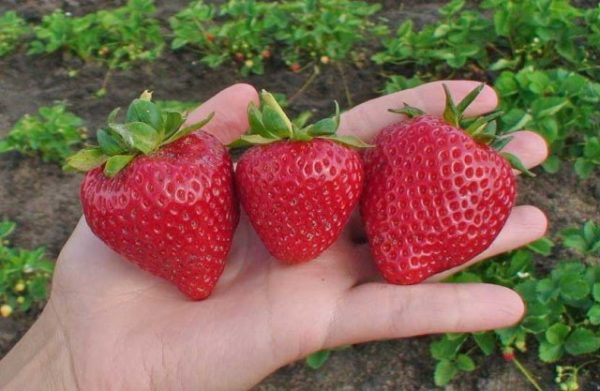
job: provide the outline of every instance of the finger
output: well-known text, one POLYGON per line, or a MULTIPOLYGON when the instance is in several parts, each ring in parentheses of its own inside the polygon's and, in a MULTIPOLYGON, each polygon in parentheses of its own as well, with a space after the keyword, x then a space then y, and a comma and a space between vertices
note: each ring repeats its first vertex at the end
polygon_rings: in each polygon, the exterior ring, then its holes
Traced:
POLYGON ((407 286, 398 286, 381 283, 368 283, 353 288, 339 304, 332 321, 324 344, 326 348, 377 340, 399 338, 443 332, 471 332, 495 329, 513 325, 521 319, 525 310, 523 301, 515 292, 500 286, 485 284, 426 284, 407 286))
POLYGON ((531 131, 520 131, 511 134, 512 139, 502 150, 502 152, 508 152, 518 157, 527 168, 532 168, 542 163, 546 160, 549 151, 547 143, 543 137, 536 133, 531 131))
POLYGON ((475 263, 502 253, 522 247, 544 236, 547 230, 548 222, 544 213, 539 209, 533 206, 526 205, 514 207, 505 225, 497 237, 487 249, 472 260, 460 266, 436 275, 429 280, 432 281, 439 281, 468 267, 475 263))
MULTIPOLYGON (((366 102, 355 107, 342 115, 339 134, 354 135, 366 141, 371 141, 376 134, 383 128, 400 120, 404 117, 387 110, 401 108, 405 103, 418 108, 429 114, 441 116, 445 106, 445 96, 442 84, 447 85, 455 102, 458 102, 481 83, 474 81, 440 81, 425 84, 415 88, 380 97, 366 102)), ((498 98, 493 88, 486 86, 477 98, 464 113, 468 116, 476 116, 494 110, 498 103, 498 98)))
POLYGON ((200 121, 205 118, 211 113, 215 113, 214 117, 203 129, 219 138, 224 144, 228 144, 236 139, 247 130, 248 126, 247 114, 247 107, 250 102, 258 103, 258 95, 255 89, 251 85, 239 83, 227 88, 217 94, 188 115, 186 124, 191 124, 200 121))

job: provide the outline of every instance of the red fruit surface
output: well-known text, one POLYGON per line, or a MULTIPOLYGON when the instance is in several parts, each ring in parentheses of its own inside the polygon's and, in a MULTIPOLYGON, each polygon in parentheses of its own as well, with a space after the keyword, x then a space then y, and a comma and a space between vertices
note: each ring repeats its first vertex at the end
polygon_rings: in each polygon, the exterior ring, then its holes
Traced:
POLYGON ((245 59, 245 55, 243 53, 237 52, 234 55, 235 60, 238 62, 243 62, 245 59))
POLYGON ((105 176, 99 167, 87 173, 81 187, 81 197, 84 214, 92 231, 111 248, 143 269, 172 282, 189 297, 197 300, 205 298, 210 294, 223 270, 226 257, 230 249, 234 231, 239 219, 239 209, 234 192, 232 162, 224 146, 212 135, 199 131, 166 146, 152 155, 138 157, 120 173, 112 179, 105 176))
POLYGON ((287 263, 296 263, 308 261, 316 257, 333 243, 339 236, 359 200, 363 182, 363 166, 361 158, 356 151, 328 140, 316 138, 310 141, 279 141, 272 144, 253 147, 242 156, 236 168, 236 181, 241 204, 247 213, 252 224, 268 250, 273 256, 287 263))
POLYGON ((387 281, 399 284, 412 284, 420 282, 432 275, 465 263, 489 247, 504 225, 515 202, 515 178, 509 163, 489 146, 477 143, 463 131, 447 124, 437 117, 421 116, 411 120, 393 125, 382 130, 376 140, 376 146, 365 153, 365 190, 361 202, 361 210, 372 254, 379 269, 387 281))
POLYGON ((507 361, 513 361, 515 357, 515 354, 512 352, 503 352, 502 355, 503 359, 507 361))
POLYGON ((301 65, 297 63, 292 63, 294 64, 290 65, 290 69, 292 72, 296 72, 300 71, 301 67, 301 65))

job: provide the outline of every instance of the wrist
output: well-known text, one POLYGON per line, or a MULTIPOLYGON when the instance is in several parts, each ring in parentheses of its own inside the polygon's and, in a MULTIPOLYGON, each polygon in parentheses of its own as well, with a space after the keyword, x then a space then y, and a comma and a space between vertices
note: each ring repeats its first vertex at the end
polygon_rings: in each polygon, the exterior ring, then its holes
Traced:
POLYGON ((0 390, 70 390, 78 388, 73 373, 68 344, 56 315, 48 303, 46 307, 38 319, 26 334, 0 362, 0 390))

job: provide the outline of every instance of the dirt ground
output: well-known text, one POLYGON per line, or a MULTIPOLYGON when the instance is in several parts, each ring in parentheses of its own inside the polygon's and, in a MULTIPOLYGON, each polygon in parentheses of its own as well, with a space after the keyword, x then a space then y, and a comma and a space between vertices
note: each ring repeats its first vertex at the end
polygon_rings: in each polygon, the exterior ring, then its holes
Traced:
MULTIPOLYGON (((72 111, 84 118, 92 135, 112 108, 125 105, 143 89, 152 89, 157 99, 171 99, 202 102, 224 87, 239 81, 246 81, 258 87, 293 95, 305 81, 306 75, 292 73, 273 64, 267 71, 268 76, 253 76, 244 80, 232 69, 211 70, 197 63, 195 54, 166 52, 162 59, 150 65, 143 65, 133 70, 114 73, 111 79, 108 95, 100 100, 93 96, 104 78, 105 70, 57 55, 34 57, 19 55, 0 61, 0 137, 4 136, 19 117, 58 100, 67 100, 72 111), (68 76, 68 69, 79 69, 79 74, 75 79, 68 76)), ((366 344, 335 352, 322 369, 314 371, 299 363, 284 367, 257 386, 257 390, 433 390, 433 362, 428 351, 429 337, 366 344)), ((56 257, 81 214, 78 198, 79 174, 64 174, 59 167, 14 154, 0 156, 0 219, 7 218, 17 222, 18 228, 11 240, 15 245, 30 248, 43 245, 47 247, 49 257, 56 257)), ((532 203, 546 211, 551 221, 551 234, 589 219, 600 221, 600 175, 596 174, 585 181, 579 181, 570 169, 564 168, 560 173, 521 181, 519 189, 521 203, 532 203)), ((461 377, 446 390, 529 390, 528 384, 515 368, 498 357, 488 359, 473 373, 461 377)), ((334 98, 344 105, 346 98, 337 70, 329 69, 295 102, 293 109, 299 112, 313 107, 318 115, 330 113, 334 98)), ((59 6, 78 14, 99 8, 120 5, 123 1, 102 1, 52 0, 28 1, 4 0, 0 5, 0 12, 13 9, 33 20, 59 6)), ((383 86, 383 80, 377 68, 369 67, 364 69, 349 68, 345 70, 354 104, 376 96, 383 86)), ((4 356, 34 321, 40 310, 33 310, 27 314, 8 319, 0 319, 0 357, 4 356)), ((426 20, 437 11, 438 3, 404 2, 386 1, 384 15, 393 20, 411 16, 426 20)), ((538 375, 545 389, 554 389, 553 373, 549 367, 538 366, 533 353, 523 359, 531 371, 538 375)), ((583 390, 600 390, 600 372, 585 373, 582 380, 583 390)), ((158 1, 161 18, 165 19, 186 2, 181 0, 172 2, 158 1)))

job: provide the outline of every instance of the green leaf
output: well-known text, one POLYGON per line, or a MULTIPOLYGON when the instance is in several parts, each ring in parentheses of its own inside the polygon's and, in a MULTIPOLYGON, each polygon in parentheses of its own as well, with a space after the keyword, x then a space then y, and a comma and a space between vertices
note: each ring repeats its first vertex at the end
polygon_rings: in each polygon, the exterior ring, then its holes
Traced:
POLYGON ((47 298, 47 294, 48 280, 42 276, 38 276, 33 278, 32 280, 28 282, 27 286, 27 290, 34 300, 38 301, 43 300, 47 298))
POLYGON ((495 349, 496 343, 496 338, 493 332, 482 332, 480 333, 473 333, 473 337, 476 343, 485 355, 489 355, 493 353, 495 349))
POLYGON ((114 109, 113 109, 109 115, 108 114, 107 123, 110 124, 117 123, 116 119, 120 110, 120 108, 118 107, 114 109))
POLYGON ((600 325, 600 304, 596 303, 588 310, 587 315, 588 319, 589 319, 591 324, 594 325, 600 325))
POLYGON ((319 138, 330 140, 334 141, 347 146, 358 148, 368 148, 373 147, 373 145, 366 143, 360 139, 354 136, 342 135, 336 135, 332 136, 319 136, 319 138))
POLYGON ((102 129, 98 130, 97 135, 97 140, 100 147, 103 153, 110 156, 120 154, 126 152, 126 146, 121 143, 122 139, 117 139, 121 136, 113 132, 108 129, 102 129))
POLYGON ((279 139, 269 138, 264 137, 260 135, 242 135, 239 139, 249 144, 250 145, 264 145, 273 143, 279 141, 279 139))
POLYGON ((162 128, 162 119, 160 111, 156 104, 148 100, 142 99, 135 99, 128 108, 126 117, 127 123, 137 122, 141 122, 157 130, 162 128))
POLYGON ((334 135, 337 129, 338 125, 334 118, 326 118, 319 121, 314 124, 309 126, 305 129, 308 134, 312 136, 319 136, 334 135))
POLYGON ((157 130, 148 124, 141 122, 131 122, 124 124, 110 124, 109 128, 121 136, 126 144, 131 148, 139 151, 145 154, 149 154, 157 148, 160 141, 160 136, 157 130))
POLYGON ((529 249, 535 252, 544 256, 548 256, 552 253, 552 249, 554 245, 553 241, 548 238, 545 237, 531 243, 527 246, 528 248, 529 249))
MULTIPOLYGON (((17 224, 11 221, 1 221, 0 224, 0 239, 3 239, 9 236, 14 230, 17 224)), ((0 241, 0 246, 2 246, 1 242, 0 241)))
POLYGON ((555 345, 550 343, 546 341, 542 341, 539 346, 539 358, 543 361, 549 363, 554 362, 558 360, 562 357, 564 353, 564 349, 562 345, 555 345))
POLYGON ((600 240, 600 229, 597 228, 593 221, 588 221, 584 224, 583 229, 583 234, 584 238, 587 243, 591 243, 595 241, 596 240, 600 240))
POLYGON ((262 119, 265 131, 270 134, 273 134, 281 138, 291 138, 292 134, 292 130, 291 123, 286 117, 282 117, 279 111, 268 106, 264 106, 262 113, 262 119))
POLYGON ((306 365, 315 370, 321 368, 326 362, 329 358, 331 354, 331 350, 323 350, 310 354, 306 359, 306 365))
POLYGON ((439 13, 442 15, 447 16, 453 15, 457 13, 463 8, 465 4, 465 0, 453 0, 448 3, 439 9, 439 13))
POLYGON ((563 343, 567 337, 571 329, 569 326, 563 323, 556 323, 546 330, 545 335, 547 341, 552 344, 558 345, 563 343))
POLYGON ((320 136, 335 135, 340 123, 340 111, 339 104, 335 101, 335 113, 333 117, 323 119, 308 127, 303 130, 311 136, 320 136))
POLYGON ((264 90, 260 94, 262 101, 262 119, 264 127, 268 132, 273 133, 282 138, 290 138, 293 134, 293 127, 291 122, 273 95, 264 90))
POLYGON ((466 372, 470 372, 474 370, 475 370, 476 366, 474 362, 471 357, 465 354, 461 354, 457 356, 456 361, 456 365, 459 370, 466 372))
POLYGON ((500 152, 501 156, 503 156, 511 165, 511 166, 525 175, 529 177, 535 177, 535 174, 528 170, 524 165, 520 159, 516 156, 510 153, 506 152, 500 152))
POLYGON ((250 128, 254 134, 261 134, 265 131, 265 127, 262 120, 262 114, 260 110, 255 106, 254 102, 250 102, 247 109, 250 128))
POLYGON ((579 300, 584 298, 591 292, 591 288, 587 280, 581 275, 577 273, 571 272, 567 272, 560 277, 559 284, 561 295, 567 299, 574 300, 579 300))
POLYGON ((212 112, 204 119, 196 123, 189 125, 186 127, 181 127, 174 133, 160 144, 163 146, 172 143, 194 132, 199 130, 209 122, 211 121, 214 116, 214 112, 212 112))
POLYGON ((162 128, 164 131, 164 136, 166 140, 173 135, 183 124, 185 120, 183 116, 180 112, 170 111, 162 111, 162 122, 163 120, 162 128))
POLYGON ((542 332, 549 327, 549 319, 545 316, 540 317, 536 316, 528 316, 522 321, 521 325, 524 329, 532 333, 537 334, 542 332))
POLYGON ((104 169, 104 173, 107 177, 111 178, 115 176, 133 160, 135 156, 133 155, 117 155, 109 158, 106 162, 104 169))
POLYGON ((310 111, 304 111, 292 120, 293 125, 297 128, 303 128, 308 121, 313 115, 310 111))
POLYGON ((593 296, 595 301, 600 302, 600 282, 593 284, 593 296))
POLYGON ((103 164, 107 161, 108 158, 99 147, 93 147, 84 149, 67 158, 66 163, 67 166, 82 172, 86 172, 103 164))
POLYGON ((519 58, 510 59, 501 58, 494 63, 490 65, 489 69, 492 71, 498 71, 503 70, 509 68, 509 69, 517 67, 520 63, 521 59, 519 58))
POLYGON ((600 347, 600 338, 594 334, 591 330, 582 327, 578 327, 580 328, 575 329, 567 339, 565 343, 565 350, 569 353, 573 355, 579 355, 591 353, 597 351, 600 347))
POLYGON ((444 386, 450 383, 451 380, 456 376, 459 371, 455 364, 448 360, 443 360, 438 362, 435 369, 434 376, 434 381, 437 386, 444 386))
POLYGON ((526 112, 514 111, 508 113, 503 117, 503 121, 508 122, 511 126, 504 130, 504 133, 511 133, 523 129, 533 119, 532 115, 526 112), (519 114, 518 118, 514 117, 519 114), (510 114, 513 117, 509 117, 510 114))
POLYGON ((565 247, 573 249, 580 253, 586 253, 588 248, 588 244, 585 239, 580 233, 578 229, 567 228, 561 231, 560 235, 563 239, 563 243, 565 247))
POLYGON ((555 155, 550 155, 542 165, 545 171, 551 174, 553 174, 559 171, 560 170, 561 162, 560 158, 559 158, 555 155))
POLYGON ((466 335, 460 335, 456 338, 452 338, 446 335, 440 339, 431 343, 430 346, 430 352, 433 358, 438 360, 447 359, 449 360, 454 358, 457 354, 460 348, 466 339, 466 335))
POLYGON ((577 175, 583 179, 584 179, 588 178, 591 174, 594 168, 594 164, 584 158, 578 158, 575 163, 574 166, 575 171, 577 175))

